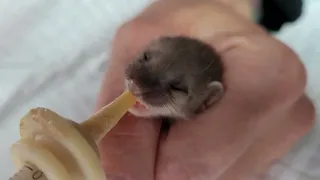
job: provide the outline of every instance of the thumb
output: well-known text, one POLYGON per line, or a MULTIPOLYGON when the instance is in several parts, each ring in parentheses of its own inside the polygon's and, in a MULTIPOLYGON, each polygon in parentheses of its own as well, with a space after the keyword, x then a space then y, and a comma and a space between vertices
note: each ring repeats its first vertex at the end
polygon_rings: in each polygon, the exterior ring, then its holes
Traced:
MULTIPOLYGON (((126 114, 120 121, 101 141, 99 145, 99 148, 101 156, 102 165, 109 180, 135 179, 144 180, 149 180, 154 179, 154 171, 156 151, 159 131, 160 131, 160 121, 154 121, 136 118, 128 114, 126 114)), ((130 54, 120 53, 129 44, 116 37, 113 52, 110 63, 100 90, 100 94, 98 96, 97 109, 99 109, 112 101, 123 92, 124 84, 123 70, 130 58, 130 54)))

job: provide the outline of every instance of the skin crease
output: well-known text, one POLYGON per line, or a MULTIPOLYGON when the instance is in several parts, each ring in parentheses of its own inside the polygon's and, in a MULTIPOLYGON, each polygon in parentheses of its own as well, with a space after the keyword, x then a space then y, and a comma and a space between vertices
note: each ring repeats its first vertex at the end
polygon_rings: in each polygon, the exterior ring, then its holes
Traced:
POLYGON ((123 92, 124 78, 124 69, 133 57, 149 42, 160 35, 185 35, 198 38, 212 45, 221 55, 226 68, 224 80, 227 87, 226 93, 219 105, 191 121, 174 123, 167 133, 160 133, 160 121, 155 121, 148 119, 139 119, 127 114, 119 123, 101 142, 100 149, 103 167, 109 180, 237 180, 260 179, 272 163, 287 153, 293 145, 297 141, 310 130, 314 122, 314 108, 312 103, 304 94, 306 79, 306 73, 296 54, 286 46, 263 31, 243 16, 235 12, 233 7, 225 5, 219 1, 200 0, 196 1, 188 0, 161 0, 154 3, 133 19, 122 26, 118 31, 114 40, 110 63, 106 72, 97 103, 97 109, 109 103, 123 92))

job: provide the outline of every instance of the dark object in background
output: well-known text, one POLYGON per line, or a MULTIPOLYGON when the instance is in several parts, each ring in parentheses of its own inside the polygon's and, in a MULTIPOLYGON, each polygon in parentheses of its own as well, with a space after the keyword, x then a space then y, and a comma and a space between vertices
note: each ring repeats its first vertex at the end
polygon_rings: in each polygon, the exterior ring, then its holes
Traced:
POLYGON ((301 16, 303 7, 303 0, 261 0, 261 13, 260 17, 259 24, 266 28, 269 31, 279 31, 284 24, 287 23, 293 22, 295 21, 301 16))

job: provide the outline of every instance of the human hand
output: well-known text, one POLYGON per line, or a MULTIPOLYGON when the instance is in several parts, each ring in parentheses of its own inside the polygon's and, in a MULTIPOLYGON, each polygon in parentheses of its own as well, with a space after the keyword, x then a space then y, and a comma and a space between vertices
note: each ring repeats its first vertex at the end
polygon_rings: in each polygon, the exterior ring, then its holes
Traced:
POLYGON ((226 68, 224 80, 227 90, 225 95, 218 105, 191 121, 178 122, 171 126, 167 133, 161 132, 161 121, 146 120, 127 115, 117 124, 101 142, 100 149, 103 165, 109 180, 233 180, 245 180, 258 177, 265 172, 272 163, 283 156, 313 125, 314 111, 313 105, 304 94, 304 89, 306 81, 305 71, 298 58, 289 48, 267 34, 258 27, 242 16, 234 12, 233 8, 207 0, 164 0, 155 2, 142 13, 132 20, 124 24, 119 30, 114 41, 111 58, 98 99, 97 108, 106 105, 123 92, 124 78, 124 68, 143 47, 153 39, 161 35, 185 35, 198 38, 212 45, 221 55, 226 68))

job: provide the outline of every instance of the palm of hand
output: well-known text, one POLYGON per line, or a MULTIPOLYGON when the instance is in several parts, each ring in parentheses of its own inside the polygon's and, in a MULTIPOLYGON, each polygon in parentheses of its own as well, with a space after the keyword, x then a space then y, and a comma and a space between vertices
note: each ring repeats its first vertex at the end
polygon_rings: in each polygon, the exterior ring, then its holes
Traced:
POLYGON ((214 179, 221 180, 242 180, 257 176, 264 172, 274 160, 279 158, 290 149, 293 143, 308 131, 312 125, 314 112, 312 104, 303 94, 305 83, 305 77, 304 70, 295 54, 288 48, 263 32, 257 27, 246 20, 236 16, 226 9, 224 11, 208 4, 190 2, 183 6, 176 1, 169 2, 160 0, 137 17, 120 28, 114 41, 111 60, 99 98, 98 107, 106 104, 122 92, 123 86, 123 71, 130 60, 139 51, 151 40, 160 35, 170 35, 181 34, 199 38, 211 44, 221 53, 226 67, 225 82, 227 86, 227 91, 219 106, 203 114, 193 121, 175 123, 166 134, 160 132, 160 121, 138 119, 128 115, 118 124, 102 142, 100 148, 106 174, 111 177, 125 177, 129 179, 146 180, 187 180, 191 179, 202 180, 214 179))

